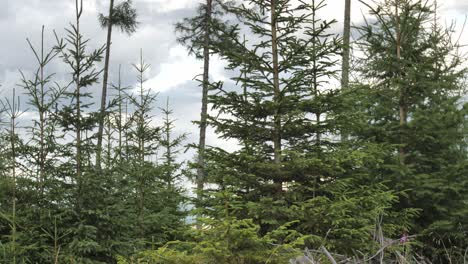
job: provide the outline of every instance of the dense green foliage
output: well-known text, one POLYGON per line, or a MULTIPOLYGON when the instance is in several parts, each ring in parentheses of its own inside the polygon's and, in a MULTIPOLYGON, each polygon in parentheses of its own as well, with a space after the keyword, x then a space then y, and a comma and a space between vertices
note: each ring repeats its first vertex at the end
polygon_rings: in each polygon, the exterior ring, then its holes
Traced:
MULTIPOLYGON (((360 96, 357 100, 363 103, 366 123, 356 135, 365 141, 402 147, 405 153, 402 161, 392 153, 387 154, 385 166, 376 172, 385 176, 391 189, 406 193, 395 206, 396 211, 411 207, 420 209, 420 215, 416 218, 412 231, 421 235, 424 242, 424 252, 432 256, 440 256, 447 250, 453 255, 463 256, 467 243, 467 176, 467 164, 466 127, 467 105, 462 103, 465 89, 464 84, 466 69, 463 65, 464 61, 450 28, 446 30, 434 22, 430 8, 418 2, 400 1, 401 58, 396 57, 394 35, 396 28, 392 6, 383 6, 375 16, 379 17, 380 21, 361 28, 362 37, 359 44, 364 53, 359 71, 362 76, 363 86, 358 88, 360 96), (404 125, 399 124, 398 106, 405 108, 407 119, 404 125), (448 248, 443 250, 442 245, 448 248)), ((442 262, 441 258, 433 260, 437 262, 442 262)))
MULTIPOLYGON (((56 47, 36 47, 28 41, 38 69, 34 75, 22 74, 21 88, 25 96, 2 99, 0 117, 0 263, 286 263, 303 254, 304 249, 327 249, 337 256, 355 257, 367 261, 377 257, 386 264, 403 255, 412 261, 421 258, 433 263, 464 263, 468 246, 468 199, 467 104, 463 103, 466 72, 465 59, 449 28, 439 25, 431 7, 415 0, 383 1, 369 8, 372 19, 356 29, 359 35, 351 82, 346 89, 339 89, 339 63, 343 45, 340 37, 332 32, 334 23, 320 15, 326 1, 245 1, 214 1, 211 25, 207 27, 201 4, 198 16, 183 21, 175 26, 190 54, 202 59, 204 47, 226 62, 231 81, 210 83, 208 100, 212 108, 207 120, 220 138, 237 142, 236 151, 207 146, 204 150, 204 189, 197 199, 188 194, 187 181, 192 179, 197 165, 187 166, 178 158, 186 141, 186 134, 176 135, 169 99, 162 110, 155 107, 158 97, 146 83, 145 74, 149 67, 142 58, 134 65, 135 87, 124 87, 121 78, 112 88, 104 116, 89 98, 90 92, 100 80, 102 71, 97 68, 106 47, 91 51, 80 29, 81 7, 77 0, 76 18, 63 41, 58 35, 56 47), (48 69, 52 60, 61 60, 70 73, 64 84, 48 69), (97 126, 104 120, 101 164, 95 164, 97 126), (26 129, 20 122, 26 108, 33 113, 32 122, 26 129), (404 235, 410 235, 409 241, 398 241, 404 235), (206 40, 206 28, 210 28, 210 39, 206 40)), ((316 261, 327 263, 323 254, 316 261)))

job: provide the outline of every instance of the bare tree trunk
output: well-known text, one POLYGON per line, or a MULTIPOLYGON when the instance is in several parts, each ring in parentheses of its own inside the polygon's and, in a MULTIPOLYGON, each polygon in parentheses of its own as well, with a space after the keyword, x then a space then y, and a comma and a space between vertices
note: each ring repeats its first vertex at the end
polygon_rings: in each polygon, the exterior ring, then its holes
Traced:
POLYGON ((210 56, 210 51, 209 47, 210 41, 210 28, 212 12, 212 0, 207 0, 206 4, 205 23, 205 27, 204 46, 203 50, 204 62, 202 90, 202 105, 201 109, 200 130, 198 152, 197 184, 197 197, 200 202, 203 196, 203 192, 205 177, 205 159, 206 137, 208 100, 209 80, 210 56))
MULTIPOLYGON (((281 129, 280 102, 281 101, 280 94, 279 71, 278 51, 277 28, 276 0, 271 0, 271 8, 270 13, 271 18, 270 25, 271 23, 272 43, 273 74, 274 96, 273 100, 276 105, 276 108, 274 116, 273 138, 274 156, 274 164, 281 164, 281 129)), ((277 188, 280 194, 282 190, 282 179, 276 179, 277 188)))
MULTIPOLYGON (((343 37, 343 44, 342 65, 342 69, 341 88, 344 89, 348 88, 349 84, 350 60, 350 35, 351 25, 350 27, 351 21, 351 0, 345 0, 344 22, 343 37)), ((341 137, 342 141, 347 141, 348 137, 347 131, 342 131, 341 137)))
POLYGON ((107 34, 106 51, 104 71, 102 92, 101 99, 101 105, 99 119, 98 137, 96 157, 96 164, 97 168, 101 168, 102 143, 103 139, 104 120, 107 98, 108 75, 109 69, 110 52, 112 32, 112 16, 114 4, 114 0, 110 0, 110 3, 108 19, 109 19, 108 26, 107 34))
MULTIPOLYGON (((404 86, 403 88, 400 83, 399 91, 400 95, 399 96, 399 114, 400 136, 400 142, 401 146, 399 148, 399 160, 400 164, 405 165, 405 157, 406 153, 405 148, 403 145, 404 141, 404 133, 407 123, 407 111, 406 92, 404 86)), ((399 4, 399 0, 396 0, 395 3, 396 28, 396 52, 398 64, 400 62, 401 56, 401 34, 400 27, 399 4)), ((401 76, 401 71, 400 74, 401 76)))
POLYGON ((345 0, 344 22, 343 39, 343 43, 344 49, 343 47, 342 64, 342 73, 341 84, 342 88, 347 88, 349 84, 350 59, 350 33, 351 25, 350 27, 351 17, 351 0, 345 0))

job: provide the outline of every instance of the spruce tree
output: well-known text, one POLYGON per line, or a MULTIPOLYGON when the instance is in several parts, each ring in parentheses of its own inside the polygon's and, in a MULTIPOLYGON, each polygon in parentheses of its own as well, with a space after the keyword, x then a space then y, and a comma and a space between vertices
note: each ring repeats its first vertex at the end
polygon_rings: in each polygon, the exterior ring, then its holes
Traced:
POLYGON ((226 3, 222 0, 206 0, 206 2, 199 5, 196 16, 192 18, 185 18, 183 21, 176 24, 176 31, 180 34, 178 41, 188 48, 190 54, 194 55, 198 58, 203 60, 203 69, 202 78, 199 82, 202 89, 201 108, 199 126, 200 130, 199 135, 199 140, 197 148, 196 182, 197 186, 197 199, 201 201, 203 194, 203 190, 206 176, 205 167, 206 132, 208 124, 208 97, 210 86, 210 57, 215 52, 213 44, 224 40, 216 33, 221 29, 226 29, 227 25, 221 19, 223 12, 223 7, 226 3))
POLYGON ((152 127, 151 122, 153 105, 156 99, 157 94, 152 93, 152 90, 144 87, 146 79, 145 74, 151 65, 144 63, 142 51, 140 51, 140 63, 133 66, 137 72, 138 88, 137 94, 129 97, 132 104, 136 110, 131 117, 133 124, 131 128, 130 136, 132 143, 132 156, 135 168, 133 175, 135 178, 135 189, 137 209, 137 227, 139 230, 140 238, 143 238, 145 229, 144 218, 147 206, 145 202, 149 199, 148 194, 148 187, 154 184, 154 179, 151 174, 154 173, 153 168, 148 160, 153 155, 155 155, 158 147, 159 127, 152 127))
MULTIPOLYGON (((344 94, 332 84, 332 80, 338 80, 339 70, 335 67, 340 57, 342 44, 340 38, 330 32, 334 22, 320 19, 319 12, 326 3, 298 4, 288 0, 283 1, 261 2, 253 1, 248 5, 227 6, 227 12, 236 15, 242 23, 236 29, 223 32, 225 40, 216 45, 221 58, 228 62, 228 69, 235 71, 237 75, 233 80, 238 86, 232 87, 220 84, 214 87, 210 100, 217 115, 209 118, 221 138, 234 139, 242 146, 240 150, 231 152, 218 148, 211 148, 208 152, 207 173, 213 187, 209 190, 205 215, 216 219, 232 217, 239 219, 251 219, 260 226, 259 233, 265 235, 278 229, 295 234, 295 238, 301 238, 305 245, 316 247, 327 237, 328 246, 340 252, 349 253, 359 247, 370 252, 377 246, 377 241, 367 241, 376 225, 375 219, 380 215, 390 216, 389 208, 396 200, 395 194, 382 185, 378 178, 368 182, 371 172, 365 165, 380 164, 380 146, 355 141, 356 146, 350 149, 351 141, 341 145, 338 134, 349 122, 346 116, 350 107, 344 94), (248 31, 256 37, 243 39, 240 33, 248 31), (356 208, 365 208, 363 214, 356 208)), ((388 219, 384 228, 391 234, 396 234, 395 223, 407 225, 411 210, 398 213, 401 219, 388 219)))
MULTIPOLYGON (((157 95, 152 89, 146 86, 146 74, 150 66, 143 59, 142 53, 138 64, 133 65, 137 73, 137 85, 134 90, 125 92, 123 87, 119 85, 117 96, 129 100, 128 117, 124 114, 118 113, 116 129, 122 131, 122 160, 113 164, 112 173, 117 189, 113 192, 121 204, 111 206, 126 215, 118 224, 124 224, 125 231, 118 235, 121 240, 128 241, 122 248, 122 252, 127 252, 127 256, 136 251, 142 251, 159 246, 169 241, 178 239, 184 226, 183 221, 185 214, 181 208, 184 201, 180 184, 182 167, 176 160, 176 155, 179 151, 179 146, 184 136, 178 137, 173 136, 173 122, 170 117, 171 110, 165 109, 165 117, 162 124, 157 124, 154 111, 157 95)), ((115 147, 115 153, 119 153, 119 147, 115 147)))
POLYGON ((42 27, 40 45, 36 48, 31 41, 27 39, 32 56, 36 63, 36 70, 30 77, 20 71, 21 75, 20 85, 24 90, 28 100, 29 110, 38 114, 32 120, 32 124, 27 127, 26 133, 21 137, 27 139, 22 156, 22 170, 26 175, 21 183, 21 192, 30 199, 23 199, 21 206, 23 229, 22 243, 29 248, 28 256, 36 261, 47 262, 52 260, 50 255, 45 253, 50 249, 50 244, 43 230, 48 228, 50 223, 58 215, 61 210, 57 208, 56 203, 63 200, 65 195, 61 196, 57 195, 62 190, 63 184, 59 176, 58 161, 62 156, 60 145, 58 142, 61 138, 57 128, 59 123, 56 117, 56 108, 67 87, 54 82, 54 73, 50 73, 49 65, 58 54, 54 48, 46 49, 45 44, 44 27, 42 27))
POLYGON ((21 248, 19 243, 17 242, 18 238, 18 219, 17 215, 18 199, 18 183, 19 175, 18 164, 20 140, 18 133, 18 119, 22 114, 20 97, 16 95, 16 90, 14 87, 12 97, 1 101, 2 107, 5 111, 8 119, 7 139, 9 146, 7 153, 9 174, 8 184, 9 190, 8 191, 11 195, 9 198, 11 205, 9 214, 2 214, 2 218, 7 221, 10 228, 9 240, 7 244, 7 260, 14 264, 19 263, 16 261, 24 261, 24 259, 21 255, 21 248))
POLYGON ((434 262, 448 261, 451 257, 462 259, 460 248, 467 248, 466 239, 467 223, 461 215, 466 214, 466 207, 463 203, 467 196, 466 187, 466 135, 466 106, 462 102, 464 88, 463 81, 466 71, 464 60, 459 51, 460 45, 453 41, 452 30, 434 24, 432 7, 419 1, 401 0, 380 3, 376 6, 368 6, 376 20, 359 29, 362 34, 360 47, 364 54, 360 71, 364 85, 362 89, 365 98, 358 99, 368 117, 357 136, 374 143, 390 146, 394 149, 387 152, 384 166, 376 172, 386 179, 390 188, 403 193, 395 209, 399 211, 409 208, 417 208, 421 211, 410 232, 419 234, 419 240, 423 242, 422 255, 430 256, 434 262))
POLYGON ((72 202, 74 215, 70 224, 73 236, 70 246, 77 261, 84 261, 94 255, 105 255, 107 250, 99 245, 99 230, 95 219, 102 217, 97 209, 100 205, 99 201, 102 197, 102 187, 97 174, 92 173, 90 161, 94 149, 90 132, 95 127, 98 114, 91 112, 84 113, 91 105, 85 100, 90 97, 90 92, 85 89, 97 83, 101 71, 96 69, 96 64, 102 60, 102 56, 105 50, 105 45, 88 53, 87 47, 89 40, 85 39, 81 33, 80 22, 83 12, 83 1, 75 0, 75 22, 70 29, 66 29, 67 35, 65 42, 56 35, 57 43, 56 49, 66 65, 70 68, 72 79, 70 85, 74 89, 66 94, 71 102, 63 107, 59 112, 60 124, 65 132, 71 132, 70 136, 74 135, 74 139, 70 146, 74 150, 70 153, 73 157, 72 169, 69 176, 73 183, 72 202))
POLYGON ((41 38, 41 43, 39 48, 35 48, 28 38, 27 40, 31 50, 37 62, 37 70, 33 77, 29 79, 22 73, 21 86, 25 89, 29 99, 29 104, 38 115, 38 120, 34 120, 34 125, 30 128, 31 138, 31 147, 29 150, 33 166, 37 168, 33 174, 37 174, 37 191, 39 200, 43 200, 47 179, 47 172, 50 173, 53 168, 50 155, 53 155, 57 145, 54 133, 57 122, 53 117, 56 104, 58 104, 63 94, 66 87, 61 87, 56 84, 52 85, 52 79, 54 74, 47 73, 47 66, 58 54, 53 48, 45 52, 44 41, 44 27, 42 27, 41 38))
POLYGON ((187 136, 186 134, 182 134, 174 137, 174 132, 175 126, 174 124, 175 120, 170 116, 174 113, 170 106, 168 97, 165 108, 160 108, 164 116, 164 122, 162 127, 161 144, 161 148, 163 149, 164 153, 161 158, 164 169, 164 178, 168 189, 177 188, 182 175, 181 174, 182 164, 178 163, 176 159, 178 154, 180 154, 180 147, 187 136))
POLYGON ((129 120, 128 116, 124 112, 125 104, 128 99, 127 91, 131 88, 127 86, 123 86, 121 78, 121 65, 119 65, 118 81, 117 85, 111 85, 115 93, 114 98, 117 104, 117 109, 115 109, 113 116, 115 129, 117 130, 118 138, 117 137, 118 145, 116 150, 118 161, 122 162, 124 157, 122 156, 127 153, 125 153, 124 142, 125 144, 126 129, 129 124, 129 120))

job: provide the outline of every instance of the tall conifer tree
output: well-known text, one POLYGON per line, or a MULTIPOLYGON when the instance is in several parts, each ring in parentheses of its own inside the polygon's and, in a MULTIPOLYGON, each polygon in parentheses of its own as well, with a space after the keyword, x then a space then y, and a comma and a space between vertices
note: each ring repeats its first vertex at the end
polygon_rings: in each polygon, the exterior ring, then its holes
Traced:
POLYGON ((110 55, 112 39, 112 30, 115 26, 119 27, 121 31, 130 35, 135 32, 138 24, 136 10, 132 8, 132 4, 131 0, 127 0, 114 7, 114 0, 110 0, 109 5, 109 12, 107 17, 101 14, 100 13, 99 20, 102 27, 107 27, 107 36, 105 61, 102 92, 101 99, 99 122, 97 141, 96 166, 100 169, 101 163, 103 134, 107 100, 107 92, 110 55))
POLYGON ((89 132, 96 126, 98 113, 84 112, 91 105, 85 101, 91 94, 85 89, 97 83, 101 71, 96 69, 96 64, 102 60, 102 56, 105 50, 105 45, 88 53, 87 48, 88 40, 84 38, 81 32, 80 24, 83 13, 83 0, 75 0, 75 23, 71 25, 71 29, 66 29, 67 35, 65 42, 56 35, 57 43, 56 49, 66 65, 70 68, 72 79, 69 86, 73 87, 73 91, 67 94, 71 103, 65 106, 59 111, 60 121, 64 131, 72 132, 74 136, 73 147, 73 174, 69 175, 73 181, 74 187, 72 204, 76 218, 72 228, 74 234, 71 246, 75 252, 78 260, 85 261, 94 254, 102 253, 98 241, 96 224, 93 219, 98 211, 94 209, 100 205, 95 199, 99 193, 100 185, 96 184, 94 177, 89 168, 91 156, 93 152, 92 142, 89 132), (96 187, 95 191, 92 187, 96 187))
POLYGON ((44 25, 41 34, 41 43, 39 48, 35 48, 28 38, 27 41, 38 65, 35 75, 29 80, 22 72, 21 86, 26 90, 26 94, 30 97, 29 104, 38 114, 38 120, 34 120, 34 125, 30 128, 31 136, 31 140, 34 145, 29 149, 32 160, 33 166, 37 168, 35 174, 37 174, 37 189, 39 201, 44 198, 44 194, 47 182, 47 175, 53 168, 50 155, 54 153, 57 145, 55 133, 55 129, 57 122, 52 116, 56 113, 54 108, 58 103, 67 87, 61 87, 56 84, 52 85, 52 80, 53 74, 47 73, 47 67, 58 54, 55 49, 45 50, 44 41, 44 25))
POLYGON ((432 7, 425 2, 408 0, 394 0, 380 3, 376 6, 368 6, 376 20, 359 29, 363 36, 360 41, 360 47, 364 54, 360 73, 365 81, 364 92, 366 98, 359 100, 366 108, 368 119, 358 136, 369 141, 384 145, 393 146, 393 151, 387 152, 386 165, 375 174, 380 174, 388 180, 389 187, 397 191, 406 191, 396 209, 417 208, 421 210, 412 232, 421 234, 420 239, 426 243, 423 250, 426 256, 432 255, 434 262, 449 261, 445 249, 450 255, 459 257, 461 252, 456 249, 467 247, 466 234, 468 225, 461 215, 466 213, 466 206, 461 203, 467 198, 466 185, 466 138, 466 106, 461 101, 464 89, 462 81, 466 74, 466 68, 458 44, 453 42, 452 29, 445 29, 433 23, 432 7))
POLYGON ((186 18, 181 22, 176 24, 176 32, 180 33, 178 41, 189 49, 189 53, 194 55, 198 58, 203 60, 203 71, 200 83, 202 90, 201 109, 199 125, 199 136, 196 171, 197 197, 200 202, 203 195, 203 188, 206 176, 205 167, 206 132, 208 124, 208 95, 210 88, 210 56, 215 52, 213 44, 222 40, 217 34, 218 30, 227 26, 220 19, 224 11, 221 7, 225 4, 225 0, 205 0, 207 1, 198 7, 198 14, 192 18, 186 18))

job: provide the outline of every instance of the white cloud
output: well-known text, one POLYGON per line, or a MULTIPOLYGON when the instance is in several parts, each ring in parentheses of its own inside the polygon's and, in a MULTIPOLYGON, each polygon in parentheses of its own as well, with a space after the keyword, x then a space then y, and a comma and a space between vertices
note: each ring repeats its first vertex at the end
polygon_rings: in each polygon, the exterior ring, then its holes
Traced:
POLYGON ((158 92, 161 92, 169 90, 194 79, 198 75, 202 72, 201 65, 201 61, 197 60, 192 56, 187 56, 187 50, 183 46, 177 45, 169 50, 168 62, 162 63, 159 65, 160 70, 156 76, 150 79, 144 84, 148 87, 158 92))
MULTIPOLYGON (((11 99, 11 97, 13 93, 13 89, 17 90, 16 91, 16 95, 21 95, 23 92, 21 88, 16 85, 19 83, 20 75, 19 71, 6 69, 2 72, 0 72, 0 98, 6 98, 11 99)), ((29 72, 25 72, 26 75, 29 72)))
POLYGON ((226 72, 225 68, 227 65, 226 61, 221 60, 218 55, 214 55, 210 60, 210 78, 212 78, 212 81, 220 81, 225 82, 229 80, 226 76, 226 72))
MULTIPOLYGON (((446 0, 442 1, 438 0, 438 4, 442 9, 447 10, 452 10, 460 12, 465 11, 466 13, 468 6, 468 2, 467 2, 463 0, 446 0)), ((431 0, 434 1, 436 0, 431 0)))
POLYGON ((200 1, 190 0, 145 0, 141 2, 146 2, 150 4, 151 4, 150 7, 152 12, 161 13, 173 11, 181 9, 192 8, 196 6, 200 1))
MULTIPOLYGON (((159 92, 164 92, 188 82, 198 82, 194 79, 200 79, 203 71, 203 63, 201 60, 197 60, 194 56, 189 56, 186 48, 180 45, 176 45, 169 50, 169 54, 167 62, 162 63, 157 67, 160 69, 157 75, 149 79, 145 84, 145 86, 159 92)), ((226 62, 221 60, 218 56, 213 56, 210 61, 210 79, 213 81, 228 81, 225 70, 226 62)))

